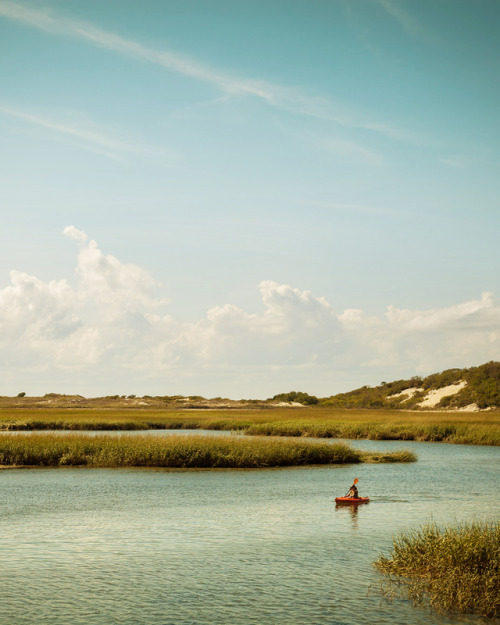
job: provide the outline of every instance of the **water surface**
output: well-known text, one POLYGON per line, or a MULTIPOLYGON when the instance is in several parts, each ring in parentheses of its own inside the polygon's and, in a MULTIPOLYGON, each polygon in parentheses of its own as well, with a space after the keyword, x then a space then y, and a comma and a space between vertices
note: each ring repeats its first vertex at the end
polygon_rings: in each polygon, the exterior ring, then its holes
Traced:
POLYGON ((464 623, 464 618, 432 615, 404 600, 386 603, 378 591, 379 578, 371 564, 381 551, 389 550, 393 533, 432 519, 446 524, 461 520, 498 518, 500 507, 496 500, 500 462, 499 448, 425 443, 354 441, 353 446, 368 449, 413 449, 419 455, 418 463, 259 470, 174 471, 149 469, 21 469, 0 471, 0 623, 12 625, 146 625, 323 625, 386 624, 411 625, 464 623), (356 476, 361 494, 373 498, 367 506, 336 508, 333 497, 344 494, 356 476))

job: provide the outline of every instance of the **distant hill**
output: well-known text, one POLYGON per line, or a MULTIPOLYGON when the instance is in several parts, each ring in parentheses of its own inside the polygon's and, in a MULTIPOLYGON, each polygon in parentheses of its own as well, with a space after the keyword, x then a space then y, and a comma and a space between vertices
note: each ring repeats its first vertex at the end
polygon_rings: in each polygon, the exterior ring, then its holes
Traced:
POLYGON ((80 395, 69 395, 49 393, 41 397, 29 397, 23 392, 14 397, 0 397, 0 409, 11 408, 75 408, 152 409, 165 408, 183 410, 250 409, 256 410, 283 407, 301 408, 319 406, 350 409, 453 410, 472 411, 494 409, 500 409, 500 362, 491 361, 480 366, 466 369, 450 369, 424 377, 418 377, 382 383, 377 387, 364 386, 352 391, 323 398, 296 391, 278 394, 271 398, 262 400, 233 400, 219 397, 208 399, 198 396, 155 396, 115 395, 93 398, 86 398, 80 395))
POLYGON ((500 408, 500 362, 492 361, 480 366, 462 369, 450 369, 424 377, 413 377, 409 379, 382 383, 376 387, 365 386, 358 389, 318 400, 321 405, 341 408, 428 409, 476 410, 500 408))

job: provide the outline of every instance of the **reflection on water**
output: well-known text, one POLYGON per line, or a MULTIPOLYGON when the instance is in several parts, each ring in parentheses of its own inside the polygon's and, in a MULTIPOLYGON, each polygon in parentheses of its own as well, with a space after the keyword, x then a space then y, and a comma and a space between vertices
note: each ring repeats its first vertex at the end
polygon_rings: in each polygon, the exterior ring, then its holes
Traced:
POLYGON ((464 624, 463 618, 432 615, 404 600, 386 603, 378 591, 379 579, 371 563, 391 546, 393 533, 428 520, 450 523, 462 519, 498 517, 500 506, 490 493, 497 492, 500 452, 496 448, 391 442, 356 441, 355 446, 380 449, 409 448, 417 451, 419 462, 412 464, 366 465, 267 470, 176 471, 143 469, 27 469, 0 471, 0 624, 13 625, 227 625, 425 625, 464 624), (356 476, 362 493, 371 496, 369 505, 336 507, 334 497, 343 494, 356 476))
POLYGON ((342 513, 347 512, 350 516, 352 520, 352 529, 358 529, 358 516, 359 512, 358 511, 360 506, 356 505, 348 505, 336 504, 335 508, 337 513, 340 512, 342 513))

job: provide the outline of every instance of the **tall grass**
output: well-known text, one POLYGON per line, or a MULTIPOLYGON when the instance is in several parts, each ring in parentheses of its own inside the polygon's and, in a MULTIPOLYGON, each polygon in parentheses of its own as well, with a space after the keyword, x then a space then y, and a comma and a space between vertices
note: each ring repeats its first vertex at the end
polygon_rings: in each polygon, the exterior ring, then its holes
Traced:
POLYGON ((377 440, 398 440, 428 442, 443 442, 465 444, 500 445, 500 428, 492 426, 484 426, 461 424, 424 423, 410 423, 350 422, 318 423, 302 420, 261 423, 252 425, 244 431, 252 435, 285 436, 306 436, 326 438, 368 439, 377 440))
POLYGON ((393 551, 390 557, 381 556, 375 563, 375 567, 390 578, 386 590, 401 588, 414 602, 419 603, 428 599, 432 607, 439 612, 454 612, 476 614, 488 617, 500 616, 500 523, 472 522, 446 528, 440 528, 432 523, 410 532, 398 535, 393 541, 393 551))
POLYGON ((199 468, 241 468, 372 462, 409 462, 417 459, 412 453, 397 452, 388 454, 362 452, 342 443, 332 444, 297 440, 261 439, 234 437, 213 437, 196 435, 159 437, 143 436, 68 435, 44 434, 31 435, 25 434, 13 435, 5 434, 0 437, 0 465, 11 466, 65 466, 69 465, 99 467, 121 467, 125 466, 199 468))
POLYGON ((376 410, 345 410, 320 408, 252 410, 232 410, 230 415, 222 410, 203 412, 152 409, 144 410, 122 409, 39 409, 0 410, 0 429, 25 430, 36 429, 115 430, 168 429, 191 429, 238 430, 253 435, 294 436, 310 436, 314 437, 386 440, 407 440, 492 445, 500 445, 500 412, 476 413, 416 413, 376 410))

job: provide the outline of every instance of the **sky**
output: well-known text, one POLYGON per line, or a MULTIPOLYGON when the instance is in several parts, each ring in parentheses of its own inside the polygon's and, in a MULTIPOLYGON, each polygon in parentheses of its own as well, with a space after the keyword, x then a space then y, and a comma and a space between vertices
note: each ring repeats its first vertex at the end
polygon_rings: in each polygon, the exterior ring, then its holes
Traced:
POLYGON ((94 396, 118 394, 261 398, 296 389, 322 397, 368 385, 500 359, 500 80, 500 3, 496 0, 76 0, 0 1, 0 395, 60 393, 94 396))

